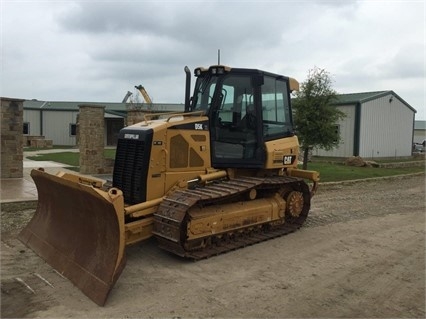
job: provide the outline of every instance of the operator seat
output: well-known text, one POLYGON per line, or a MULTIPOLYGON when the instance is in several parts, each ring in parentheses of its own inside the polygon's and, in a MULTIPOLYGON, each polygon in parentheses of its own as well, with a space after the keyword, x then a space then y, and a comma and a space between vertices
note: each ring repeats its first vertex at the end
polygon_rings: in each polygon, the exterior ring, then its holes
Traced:
POLYGON ((249 103, 246 107, 246 113, 239 123, 238 124, 238 128, 239 128, 243 130, 256 130, 257 126, 257 122, 254 105, 249 103))

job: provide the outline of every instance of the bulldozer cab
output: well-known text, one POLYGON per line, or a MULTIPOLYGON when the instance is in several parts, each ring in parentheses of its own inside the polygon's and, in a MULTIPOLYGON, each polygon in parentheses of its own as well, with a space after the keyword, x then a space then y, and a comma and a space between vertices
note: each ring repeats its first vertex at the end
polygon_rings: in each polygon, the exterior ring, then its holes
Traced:
POLYGON ((292 79, 271 73, 253 69, 246 69, 230 68, 222 66, 213 66, 208 69, 199 68, 194 71, 197 79, 191 107, 191 111, 204 111, 208 117, 211 142, 211 154, 213 167, 239 167, 243 164, 249 168, 263 168, 265 163, 265 157, 264 142, 294 135, 290 104, 290 83, 292 79))

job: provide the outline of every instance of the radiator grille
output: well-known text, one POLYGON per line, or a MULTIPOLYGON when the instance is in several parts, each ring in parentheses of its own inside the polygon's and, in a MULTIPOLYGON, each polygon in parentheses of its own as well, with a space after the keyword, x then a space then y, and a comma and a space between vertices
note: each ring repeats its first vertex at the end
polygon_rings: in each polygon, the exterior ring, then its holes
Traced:
POLYGON ((125 203, 134 204, 146 201, 146 176, 148 169, 147 163, 149 160, 149 149, 147 149, 145 141, 133 139, 118 139, 113 176, 113 186, 118 188, 123 191, 125 203))

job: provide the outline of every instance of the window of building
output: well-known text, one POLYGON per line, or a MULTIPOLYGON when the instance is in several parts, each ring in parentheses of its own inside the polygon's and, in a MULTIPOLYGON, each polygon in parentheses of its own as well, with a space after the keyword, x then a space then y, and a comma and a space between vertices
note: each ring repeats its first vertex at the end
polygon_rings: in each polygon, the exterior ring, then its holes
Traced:
POLYGON ((30 123, 28 122, 24 122, 23 125, 23 134, 25 135, 29 135, 30 133, 30 123))
POLYGON ((72 123, 70 125, 70 136, 76 136, 77 134, 77 125, 72 123))
POLYGON ((334 130, 335 138, 334 140, 335 142, 339 142, 340 134, 340 125, 335 125, 334 130))

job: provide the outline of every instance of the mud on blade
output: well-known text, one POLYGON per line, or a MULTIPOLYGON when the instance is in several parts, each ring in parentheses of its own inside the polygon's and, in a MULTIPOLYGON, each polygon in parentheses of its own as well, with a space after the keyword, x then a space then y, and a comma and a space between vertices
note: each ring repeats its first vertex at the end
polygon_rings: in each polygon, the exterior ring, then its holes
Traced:
POLYGON ((66 277, 94 302, 102 306, 105 302, 110 291, 125 265, 124 246, 124 205, 122 193, 117 189, 112 189, 106 192, 92 186, 79 183, 77 174, 72 178, 61 177, 49 174, 39 170, 32 170, 31 175, 36 185, 38 193, 38 207, 31 221, 20 233, 18 238, 25 244, 33 250, 57 271, 66 277))

